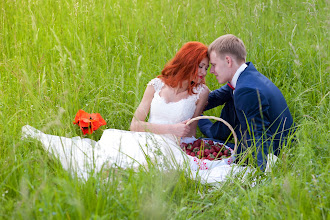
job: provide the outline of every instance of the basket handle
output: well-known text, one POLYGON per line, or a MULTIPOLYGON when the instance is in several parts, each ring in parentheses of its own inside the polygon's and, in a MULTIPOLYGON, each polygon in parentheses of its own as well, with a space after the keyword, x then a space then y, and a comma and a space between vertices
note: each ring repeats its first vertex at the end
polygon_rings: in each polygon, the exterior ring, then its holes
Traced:
POLYGON ((237 146, 238 146, 237 144, 238 142, 236 133, 232 127, 228 122, 221 118, 213 116, 197 116, 197 117, 190 119, 186 124, 188 125, 195 121, 202 119, 213 119, 224 123, 231 131, 233 135, 235 144, 234 149, 235 155, 237 151, 237 146))

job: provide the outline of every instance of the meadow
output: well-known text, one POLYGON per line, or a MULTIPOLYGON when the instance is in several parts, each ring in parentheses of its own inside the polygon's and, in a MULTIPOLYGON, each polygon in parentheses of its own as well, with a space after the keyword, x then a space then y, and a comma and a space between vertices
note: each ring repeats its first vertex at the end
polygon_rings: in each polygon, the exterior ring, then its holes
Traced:
MULTIPOLYGON (((329 40, 330 19, 329 0, 298 0, 278 1, 246 0, 203 1, 187 0, 178 1, 132 0, 6 0, 0 2, 0 205, 0 219, 330 219, 330 143, 329 40), (160 73, 165 64, 186 41, 199 41, 208 45, 219 36, 228 33, 234 34, 243 40, 248 51, 247 60, 253 62, 257 69, 275 83, 285 96, 297 127, 295 143, 285 147, 272 172, 266 175, 256 174, 259 182, 255 185, 249 182, 242 183, 232 179, 218 185, 206 185, 190 179, 181 169, 163 172, 151 165, 149 169, 127 170, 110 169, 108 179, 98 174, 85 181, 80 180, 63 169, 60 163, 45 152, 37 141, 21 139, 21 129, 23 125, 29 124, 47 133, 69 137, 78 136, 82 134, 72 122, 77 111, 83 109, 88 112, 99 112, 107 122, 106 126, 87 137, 97 140, 101 137, 103 129, 110 128, 128 130, 135 109, 141 100, 146 84, 160 73)), ((220 87, 212 73, 206 76, 206 84, 212 90, 220 87)), ((206 114, 219 116, 221 109, 214 109, 206 114)))

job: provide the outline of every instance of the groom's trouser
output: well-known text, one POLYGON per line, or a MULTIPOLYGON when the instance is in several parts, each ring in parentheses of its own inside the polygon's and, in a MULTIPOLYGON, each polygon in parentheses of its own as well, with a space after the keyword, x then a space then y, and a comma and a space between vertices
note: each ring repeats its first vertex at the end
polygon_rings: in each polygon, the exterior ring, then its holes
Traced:
MULTIPOLYGON (((198 121, 198 125, 201 132, 210 139, 219 142, 224 143, 228 138, 231 134, 231 132, 229 128, 223 123, 219 121, 218 121, 214 123, 212 122, 208 119, 202 119, 198 121)), ((220 117, 226 121, 233 127, 237 135, 240 136, 238 131, 239 131, 240 124, 238 119, 236 113, 233 99, 225 104, 221 112, 221 113, 220 117)), ((227 143, 225 144, 233 149, 235 145, 231 143, 227 143)), ((238 148, 237 153, 241 153, 241 148, 239 145, 238 148)))

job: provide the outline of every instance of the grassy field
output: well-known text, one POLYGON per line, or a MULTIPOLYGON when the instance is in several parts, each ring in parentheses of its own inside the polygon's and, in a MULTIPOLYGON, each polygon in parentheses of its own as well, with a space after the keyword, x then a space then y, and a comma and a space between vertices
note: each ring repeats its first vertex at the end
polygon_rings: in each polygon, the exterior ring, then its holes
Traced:
MULTIPOLYGON (((102 1, 88 0, 6 0, 0 2, 0 213, 0 219, 330 219, 330 151, 329 46, 330 13, 329 0, 249 1, 230 0, 218 1, 214 0, 198 1, 106 0, 102 1), (102 129, 111 128, 128 130, 133 113, 142 97, 147 82, 159 74, 165 64, 186 41, 198 41, 209 44, 219 36, 231 32, 244 41, 248 51, 247 61, 252 61, 259 71, 272 80, 283 92, 298 128, 296 143, 284 149, 285 156, 281 157, 272 172, 266 176, 260 176, 258 183, 253 188, 250 182, 242 184, 232 179, 217 187, 201 184, 190 179, 181 171, 160 172, 156 167, 150 167, 149 172, 142 170, 110 170, 110 177, 106 180, 99 174, 85 182, 73 177, 42 149, 39 142, 21 139, 21 126, 29 124, 47 133, 70 137, 82 134, 72 122, 77 111, 83 109, 88 112, 100 112, 108 124, 102 129)), ((208 74, 207 85, 212 90, 219 87, 214 75, 208 74)), ((98 140, 103 132, 99 130, 89 138, 98 140)), ((207 113, 218 117, 221 110, 217 109, 207 113)))

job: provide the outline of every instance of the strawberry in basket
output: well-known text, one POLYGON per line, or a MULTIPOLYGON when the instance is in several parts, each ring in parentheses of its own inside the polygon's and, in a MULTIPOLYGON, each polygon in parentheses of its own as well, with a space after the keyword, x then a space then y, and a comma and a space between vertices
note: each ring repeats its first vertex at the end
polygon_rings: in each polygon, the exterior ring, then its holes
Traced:
POLYGON ((215 142, 211 140, 195 139, 194 137, 190 138, 185 138, 181 139, 181 149, 189 155, 193 157, 193 161, 196 162, 197 166, 201 169, 209 169, 207 168, 213 165, 226 164, 231 164, 235 159, 235 153, 237 149, 237 137, 236 133, 230 124, 226 121, 221 118, 216 117, 212 116, 198 116, 188 121, 187 124, 188 125, 194 121, 202 119, 211 119, 219 121, 223 123, 229 128, 232 133, 235 143, 234 150, 220 143, 215 142), (206 159, 206 161, 202 160, 206 159))
POLYGON ((218 160, 222 160, 222 159, 230 157, 232 154, 232 150, 228 148, 224 145, 220 143, 215 142, 211 140, 206 140, 198 139, 191 143, 186 143, 182 142, 180 146, 183 151, 187 153, 186 154, 194 157, 198 157, 199 159, 218 160))

